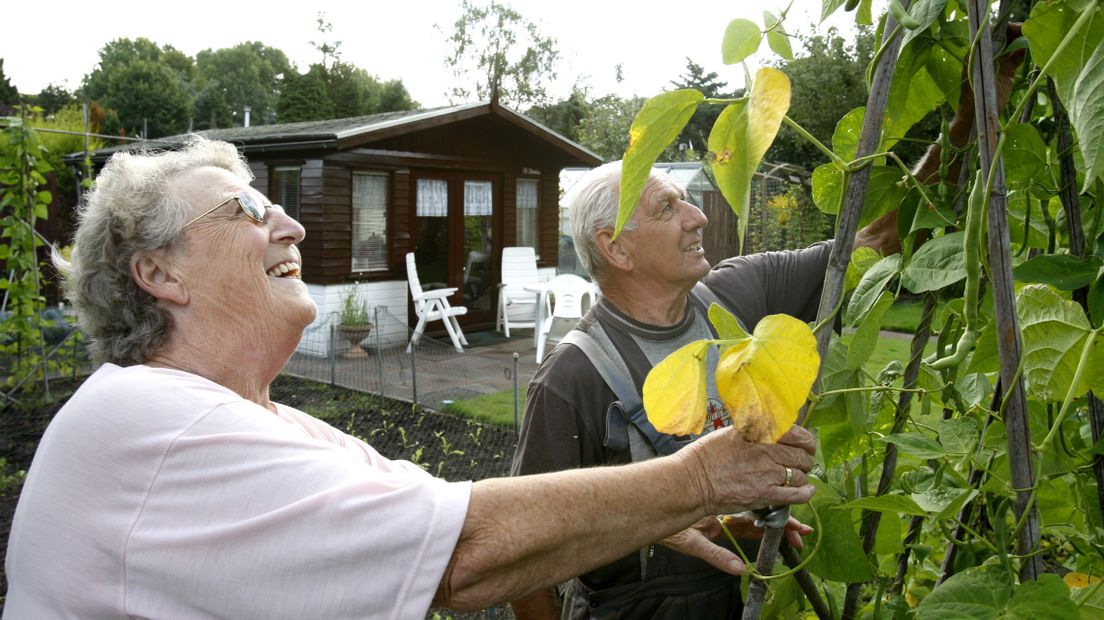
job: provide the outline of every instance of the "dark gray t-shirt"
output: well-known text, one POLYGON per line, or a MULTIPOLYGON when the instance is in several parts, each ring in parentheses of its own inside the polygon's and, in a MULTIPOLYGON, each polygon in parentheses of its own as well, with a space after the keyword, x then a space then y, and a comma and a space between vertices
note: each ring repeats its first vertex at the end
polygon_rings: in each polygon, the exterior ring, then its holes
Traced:
MULTIPOLYGON (((523 475, 600 465, 624 464, 632 461, 628 450, 615 450, 604 447, 606 413, 617 398, 582 351, 573 345, 557 346, 542 363, 529 385, 524 420, 511 474, 523 475)), ((809 322, 815 319, 832 242, 820 242, 802 250, 774 252, 730 258, 718 264, 702 280, 729 310, 750 330, 766 315, 784 313, 809 322)), ((689 304, 682 322, 670 327, 658 327, 637 322, 602 300, 581 319, 576 329, 588 330, 599 320, 628 366, 639 392, 655 358, 665 346, 668 354, 686 343, 702 338, 701 306, 696 300, 689 304)), ((635 553, 591 574, 588 585, 599 588, 633 582, 640 577, 635 553)), ((726 415, 708 424, 729 424, 726 415)))

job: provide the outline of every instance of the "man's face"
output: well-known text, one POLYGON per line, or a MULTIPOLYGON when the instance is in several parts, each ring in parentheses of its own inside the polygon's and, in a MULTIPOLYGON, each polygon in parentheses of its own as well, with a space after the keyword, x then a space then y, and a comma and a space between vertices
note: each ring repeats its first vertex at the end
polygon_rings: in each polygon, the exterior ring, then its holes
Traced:
POLYGON ((691 286, 707 273, 710 267, 702 246, 702 231, 709 221, 701 210, 685 201, 685 190, 665 176, 652 176, 648 181, 633 217, 637 228, 622 233, 633 258, 633 278, 652 280, 664 288, 670 287, 679 288, 691 286))

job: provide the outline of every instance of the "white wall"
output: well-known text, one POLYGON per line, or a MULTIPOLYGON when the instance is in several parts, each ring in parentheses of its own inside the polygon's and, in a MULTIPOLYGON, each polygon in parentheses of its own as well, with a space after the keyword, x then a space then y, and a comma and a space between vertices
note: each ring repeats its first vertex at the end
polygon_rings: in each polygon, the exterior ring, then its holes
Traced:
MULTIPOLYGON (((408 316, 407 311, 409 295, 406 280, 351 284, 329 285, 307 284, 308 291, 318 308, 318 314, 314 322, 306 328, 297 350, 301 353, 328 357, 331 344, 331 325, 336 327, 340 322, 339 316, 345 295, 354 289, 368 302, 371 316, 376 317, 375 308, 380 307, 393 316, 381 315, 382 320, 378 321, 372 337, 379 337, 384 344, 406 343, 408 336, 408 316)), ((338 351, 344 350, 349 344, 339 338, 335 338, 338 351)))

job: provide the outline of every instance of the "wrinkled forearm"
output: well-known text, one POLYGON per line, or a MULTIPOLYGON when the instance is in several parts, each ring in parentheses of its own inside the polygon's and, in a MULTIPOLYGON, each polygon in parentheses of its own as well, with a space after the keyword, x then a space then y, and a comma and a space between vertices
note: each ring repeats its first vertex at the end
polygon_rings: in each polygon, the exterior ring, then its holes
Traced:
POLYGON ((477 482, 473 487, 467 518, 436 597, 436 603, 460 610, 479 609, 498 602, 514 600, 536 590, 550 586, 607 563, 689 526, 704 514, 700 487, 685 462, 689 460, 678 455, 628 466, 597 468, 477 482))

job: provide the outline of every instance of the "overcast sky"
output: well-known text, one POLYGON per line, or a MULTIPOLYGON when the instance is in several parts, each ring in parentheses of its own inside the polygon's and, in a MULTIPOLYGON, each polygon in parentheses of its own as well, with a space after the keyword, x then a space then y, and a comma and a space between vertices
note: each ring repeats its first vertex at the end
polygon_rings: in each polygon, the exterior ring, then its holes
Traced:
MULTIPOLYGON (((425 0, 274 2, 191 0, 173 3, 121 0, 94 3, 66 1, 46 3, 13 1, 3 8, 4 34, 0 38, 0 58, 4 58, 4 72, 20 92, 33 95, 52 82, 74 90, 97 63, 99 49, 111 39, 145 37, 160 45, 170 45, 191 56, 204 49, 216 49, 255 39, 285 52, 301 71, 321 57, 310 41, 340 40, 342 59, 384 79, 401 79, 415 100, 427 107, 448 104, 445 92, 454 81, 444 62, 451 49, 445 40, 461 10, 456 0, 425 0), (334 27, 330 35, 320 35, 316 26, 320 10, 334 27)), ((687 56, 732 86, 743 85, 743 69, 721 63, 720 50, 724 29, 732 18, 745 17, 762 25, 762 9, 780 12, 789 3, 783 0, 685 0, 663 3, 598 0, 514 0, 507 2, 539 25, 542 33, 557 39, 561 55, 560 78, 553 92, 557 99, 568 95, 573 83, 589 86, 592 97, 608 94, 653 96, 684 72, 687 56), (615 66, 622 65, 623 83, 615 82, 615 66)), ((825 24, 819 24, 821 0, 794 0, 786 30, 807 33, 833 25, 846 30, 855 14, 840 11, 825 24)), ((749 62, 753 71, 769 53, 764 43, 763 52, 749 62)), ((875 8, 884 6, 883 0, 875 0, 875 8)))

